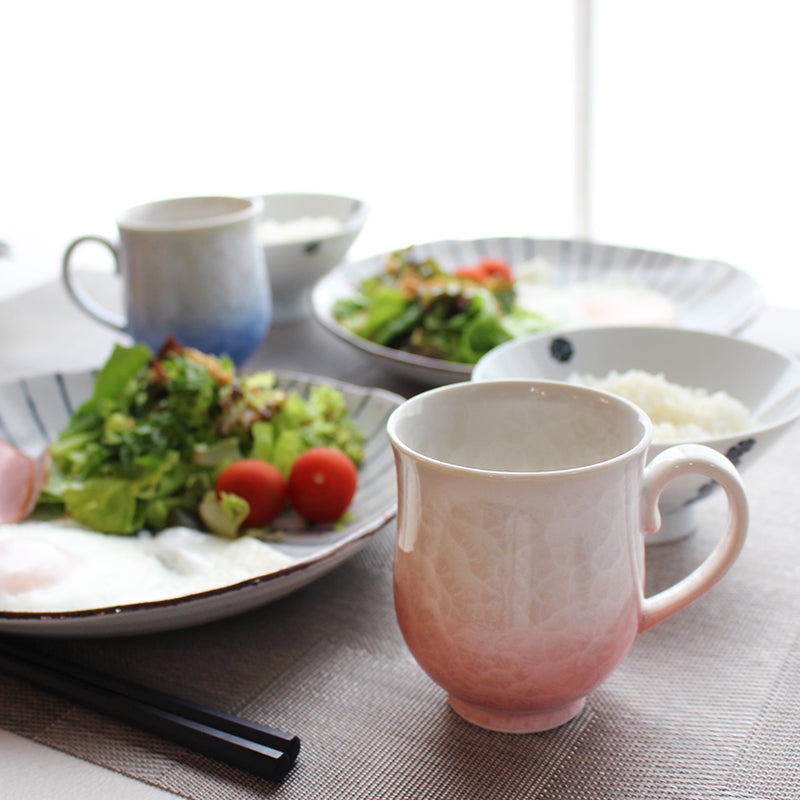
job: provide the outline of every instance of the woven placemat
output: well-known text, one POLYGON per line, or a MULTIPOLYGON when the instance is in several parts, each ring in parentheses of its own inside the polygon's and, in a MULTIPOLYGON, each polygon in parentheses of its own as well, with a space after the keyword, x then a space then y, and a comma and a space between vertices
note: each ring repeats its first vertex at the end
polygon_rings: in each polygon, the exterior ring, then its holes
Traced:
MULTIPOLYGON (((468 724, 450 710, 443 692, 422 673, 404 646, 393 614, 391 573, 395 525, 387 525, 357 556, 314 584, 262 609, 206 626, 155 635, 103 640, 58 640, 33 642, 47 651, 274 725, 300 735, 303 744, 298 764, 281 785, 264 781, 72 704, 0 673, 0 727, 184 797, 199 800, 275 797, 302 800, 453 800, 460 798, 571 800, 668 798, 797 800, 800 795, 800 655, 800 505, 794 456, 800 446, 800 428, 796 428, 745 475, 753 519, 747 546, 731 573, 705 597, 640 637, 625 662, 589 699, 582 715, 559 729, 542 734, 515 736, 488 732, 468 724)), ((10 333, 0 355, 0 370, 6 375, 79 367, 73 353, 99 361, 110 342, 88 349, 103 329, 80 318, 57 284, 32 292, 7 310, 0 325, 10 333), (70 335, 54 345, 51 334, 34 337, 24 353, 17 350, 21 325, 44 314, 70 335)), ((404 386, 312 325, 295 325, 273 331, 259 356, 262 365, 296 369, 401 391, 404 386)), ((722 498, 714 495, 701 503, 699 533, 681 542, 647 548, 648 593, 667 587, 704 558, 719 534, 722 498)))
MULTIPOLYGON (((213 624, 164 634, 106 640, 41 642, 50 651, 298 733, 303 742, 299 762, 279 786, 230 768, 66 702, 16 680, 0 675, 0 724, 11 731, 194 800, 218 798, 386 798, 537 798, 557 800, 608 798, 797 798, 800 794, 800 769, 794 757, 800 743, 800 660, 797 643, 800 632, 800 540, 787 522, 798 518, 799 505, 788 466, 800 440, 797 429, 747 479, 753 518, 748 545, 730 574, 704 598, 640 637, 625 662, 590 698, 580 717, 556 730, 536 735, 502 735, 470 726, 450 710, 443 692, 420 671, 404 646, 393 612, 391 578, 394 526, 389 524, 353 559, 314 584, 268 607, 213 624)), ((685 541, 648 548, 648 592, 667 586, 699 562, 712 546, 721 524, 722 499, 712 496, 701 511, 701 531, 685 541)))

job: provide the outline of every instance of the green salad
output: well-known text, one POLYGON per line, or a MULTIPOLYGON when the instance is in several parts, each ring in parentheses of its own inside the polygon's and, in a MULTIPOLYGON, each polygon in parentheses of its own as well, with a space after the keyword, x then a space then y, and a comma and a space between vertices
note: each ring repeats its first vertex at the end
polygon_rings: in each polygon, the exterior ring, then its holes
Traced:
POLYGON ((552 328, 555 322, 547 316, 521 308, 515 302, 514 280, 507 262, 496 258, 487 258, 473 266, 460 268, 452 272, 445 272, 433 258, 415 260, 411 247, 391 254, 383 272, 362 281, 355 295, 337 300, 333 310, 335 319, 352 333, 377 344, 419 355, 455 362, 474 364, 489 350, 515 337, 552 328))
POLYGON ((349 417, 343 394, 329 385, 312 386, 307 397, 278 388, 272 371, 237 376, 231 360, 210 356, 170 341, 155 356, 147 345, 117 346, 97 377, 92 396, 80 406, 50 449, 51 465, 49 479, 37 503, 37 512, 69 517, 97 531, 114 534, 131 534, 145 528, 154 532, 179 523, 204 528, 197 515, 201 502, 214 497, 215 480, 226 465, 247 457, 271 462, 286 476, 299 455, 315 446, 337 447, 349 456, 357 466, 363 461, 363 434, 349 417))

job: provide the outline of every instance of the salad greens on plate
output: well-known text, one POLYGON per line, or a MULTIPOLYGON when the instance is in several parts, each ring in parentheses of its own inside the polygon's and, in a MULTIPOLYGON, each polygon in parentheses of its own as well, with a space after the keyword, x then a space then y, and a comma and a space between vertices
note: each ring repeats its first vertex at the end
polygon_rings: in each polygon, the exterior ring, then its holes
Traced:
POLYGON ((487 258, 474 265, 447 272, 432 258, 414 259, 412 247, 390 254, 383 272, 363 280, 354 295, 339 299, 334 306, 333 315, 340 324, 355 335, 380 345, 424 356, 462 363, 473 364, 494 347, 519 336, 548 329, 554 326, 554 321, 542 314, 519 307, 515 301, 514 281, 507 263, 498 258, 487 258))
MULTIPOLYGON (((205 528, 208 521, 198 517, 200 506, 219 503, 215 516, 241 515, 242 509, 228 497, 216 498, 215 483, 220 473, 233 462, 250 457, 270 462, 286 477, 299 456, 312 447, 333 447, 345 452, 357 466, 363 461, 363 434, 351 419, 341 391, 323 384, 312 386, 307 397, 278 388, 273 372, 238 374, 228 357, 217 358, 169 340, 155 356, 147 345, 117 346, 97 377, 92 396, 80 406, 50 449, 51 465, 48 481, 37 502, 37 513, 69 517, 99 532, 130 535, 144 528, 155 532, 177 524, 205 528)), ((235 527, 215 533, 239 535, 235 527)))

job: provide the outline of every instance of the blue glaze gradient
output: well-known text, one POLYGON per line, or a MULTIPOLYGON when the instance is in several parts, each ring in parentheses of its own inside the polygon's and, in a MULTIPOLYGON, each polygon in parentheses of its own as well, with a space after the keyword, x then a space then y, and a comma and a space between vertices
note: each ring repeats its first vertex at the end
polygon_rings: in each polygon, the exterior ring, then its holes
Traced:
POLYGON ((178 324, 157 329, 138 327, 132 322, 128 327, 129 334, 137 341, 147 343, 155 352, 161 347, 170 334, 181 344, 218 356, 227 355, 238 365, 244 362, 257 350, 269 331, 272 314, 270 304, 266 304, 245 315, 230 316, 224 319, 178 324))

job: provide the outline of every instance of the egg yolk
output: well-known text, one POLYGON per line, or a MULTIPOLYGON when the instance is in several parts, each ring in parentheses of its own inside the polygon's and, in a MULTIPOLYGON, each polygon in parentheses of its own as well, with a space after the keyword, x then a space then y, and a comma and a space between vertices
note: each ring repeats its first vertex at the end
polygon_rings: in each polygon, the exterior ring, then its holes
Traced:
POLYGON ((39 540, 27 538, 12 538, 0 541, 0 594, 15 595, 54 585, 64 579, 73 568, 73 559, 65 552, 53 545, 39 540))

